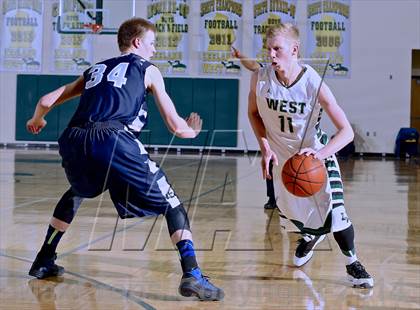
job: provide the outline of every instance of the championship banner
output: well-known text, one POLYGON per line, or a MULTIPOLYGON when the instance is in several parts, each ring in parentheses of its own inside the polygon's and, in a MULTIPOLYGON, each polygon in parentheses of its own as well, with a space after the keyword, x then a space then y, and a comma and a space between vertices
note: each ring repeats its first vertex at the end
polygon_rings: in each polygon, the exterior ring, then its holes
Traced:
MULTIPOLYGON (((53 54, 49 64, 50 71, 54 72, 71 73, 81 73, 91 66, 93 61, 93 35, 87 35, 83 33, 71 34, 58 33, 58 18, 59 6, 58 2, 54 2, 52 8, 53 31, 51 32, 52 38, 53 54)), ((63 7, 63 18, 70 20, 72 15, 72 21, 76 27, 80 28, 83 27, 80 19, 83 12, 83 8, 77 5, 77 0, 65 0, 63 7), (79 8, 79 12, 75 11, 75 8, 79 8)))
POLYGON ((240 66, 234 63, 231 59, 231 45, 241 50, 242 46, 242 1, 224 0, 201 0, 200 7, 200 31, 203 35, 202 38, 200 72, 206 74, 227 74, 238 75, 240 72, 240 66))
POLYGON ((259 63, 264 64, 272 63, 268 56, 266 46, 266 37, 265 35, 268 27, 282 23, 286 23, 288 22, 295 23, 296 9, 297 0, 254 0, 253 4, 254 20, 254 34, 253 39, 254 45, 254 56, 259 63))
POLYGON ((0 70, 6 71, 29 72, 40 72, 42 59, 43 23, 43 0, 3 0, 2 7, 2 21, 0 42, 1 46, 0 51, 0 70))
POLYGON ((151 60, 160 70, 163 75, 175 75, 179 74, 183 75, 188 73, 189 47, 189 35, 188 21, 190 9, 189 1, 185 0, 149 0, 147 7, 147 19, 156 26, 157 30, 156 42, 155 45, 157 52, 151 60))
POLYGON ((314 68, 320 75, 324 72, 326 61, 321 59, 330 59, 325 76, 328 77, 337 77, 350 78, 350 9, 350 0, 309 0, 307 7, 307 17, 308 22, 307 31, 306 57, 316 59, 320 59, 318 62, 314 61, 314 68))

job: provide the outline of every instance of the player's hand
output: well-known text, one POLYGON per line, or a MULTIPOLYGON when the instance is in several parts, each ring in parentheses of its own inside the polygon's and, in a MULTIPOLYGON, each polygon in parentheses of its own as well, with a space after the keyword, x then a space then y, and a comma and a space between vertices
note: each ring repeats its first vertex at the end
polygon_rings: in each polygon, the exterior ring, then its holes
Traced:
POLYGON ((27 129, 30 133, 35 134, 39 134, 42 130, 47 124, 46 120, 43 118, 39 119, 31 118, 31 119, 27 121, 26 126, 27 129))
POLYGON ((235 47, 231 46, 231 54, 233 58, 237 58, 239 59, 243 57, 239 50, 238 51, 235 47))
POLYGON ((301 155, 304 154, 306 156, 313 155, 315 159, 316 158, 320 160, 321 160, 325 159, 321 157, 318 151, 316 151, 311 148, 304 148, 297 154, 301 155))
POLYGON ((263 179, 267 179, 271 180, 273 178, 272 177, 269 172, 269 164, 272 159, 274 165, 278 166, 278 159, 275 153, 270 150, 272 149, 270 149, 268 150, 262 154, 262 158, 261 163, 263 175, 263 179))
POLYGON ((186 121, 188 126, 194 130, 196 134, 196 136, 199 134, 202 128, 202 120, 198 114, 194 112, 192 112, 189 117, 187 117, 186 121))

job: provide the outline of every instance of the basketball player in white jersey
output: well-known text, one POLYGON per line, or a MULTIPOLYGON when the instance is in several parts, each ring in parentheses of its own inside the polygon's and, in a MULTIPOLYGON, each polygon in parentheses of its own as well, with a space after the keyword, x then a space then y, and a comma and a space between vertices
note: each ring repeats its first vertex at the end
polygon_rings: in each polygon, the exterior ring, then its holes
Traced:
POLYGON ((314 69, 308 65, 300 64, 298 60, 299 48, 299 30, 291 24, 281 24, 269 28, 267 32, 267 48, 272 64, 254 71, 251 80, 248 113, 251 124, 261 149, 263 178, 271 178, 268 165, 271 160, 281 167, 287 159, 297 153, 309 155, 324 161, 328 176, 327 182, 319 193, 307 198, 299 198, 289 193, 281 182, 278 188, 278 205, 281 205, 285 216, 299 228, 303 235, 295 252, 294 264, 299 267, 309 261, 316 245, 324 239, 326 234, 332 231, 335 239, 346 258, 346 268, 349 281, 356 287, 373 288, 374 281, 356 257, 354 243, 354 229, 344 207, 343 188, 339 167, 334 154, 354 139, 353 131, 343 111, 338 105, 335 98, 328 87, 314 69), (326 134, 318 127, 322 110, 326 112, 337 129, 335 136, 329 142, 326 134))

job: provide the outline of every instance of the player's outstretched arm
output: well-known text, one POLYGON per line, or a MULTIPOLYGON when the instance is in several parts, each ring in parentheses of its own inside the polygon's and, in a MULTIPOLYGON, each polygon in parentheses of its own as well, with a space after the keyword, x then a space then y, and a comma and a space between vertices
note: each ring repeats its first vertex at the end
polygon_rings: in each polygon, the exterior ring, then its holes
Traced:
POLYGON ((160 112, 170 132, 181 138, 195 138, 201 130, 202 126, 202 121, 200 117, 197 113, 191 113, 189 117, 185 120, 179 116, 171 99, 167 93, 165 87, 162 75, 156 66, 150 66, 146 69, 145 82, 145 86, 150 89, 151 89, 160 112))
POLYGON ((276 155, 271 149, 266 136, 266 129, 259 113, 256 100, 256 85, 258 76, 258 72, 254 72, 252 75, 250 89, 248 99, 248 116, 255 135, 259 144, 262 155, 262 159, 261 163, 263 175, 263 179, 271 179, 271 176, 269 172, 269 164, 272 159, 275 165, 278 165, 278 160, 276 155))
POLYGON ((46 125, 47 123, 44 118, 51 109, 56 106, 59 105, 72 98, 78 96, 82 93, 84 85, 84 79, 82 75, 79 78, 71 83, 65 85, 60 87, 53 91, 41 97, 37 104, 33 115, 31 119, 27 121, 26 127, 28 131, 34 134, 38 134, 46 125))
POLYGON ((253 72, 259 70, 260 66, 255 60, 251 59, 244 55, 238 50, 232 46, 231 45, 232 53, 232 57, 238 58, 243 66, 247 69, 253 72))
POLYGON ((334 154, 340 150, 354 139, 354 133, 352 128, 343 110, 337 103, 336 99, 327 85, 323 83, 320 90, 319 97, 319 102, 330 118, 334 125, 338 131, 325 147, 318 151, 316 157, 320 159, 324 159, 334 154))

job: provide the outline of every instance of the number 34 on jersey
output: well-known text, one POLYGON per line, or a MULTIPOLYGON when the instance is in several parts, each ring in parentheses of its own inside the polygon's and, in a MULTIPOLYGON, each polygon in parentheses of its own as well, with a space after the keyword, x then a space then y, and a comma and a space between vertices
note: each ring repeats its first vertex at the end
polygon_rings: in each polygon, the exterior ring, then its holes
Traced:
MULTIPOLYGON (((106 77, 108 82, 112 82, 114 87, 120 88, 127 83, 126 73, 129 63, 127 62, 120 63, 111 70, 106 77)), ((102 81, 104 73, 108 67, 104 64, 96 64, 90 69, 88 73, 90 76, 90 80, 87 81, 85 85, 85 90, 96 86, 102 81)))

